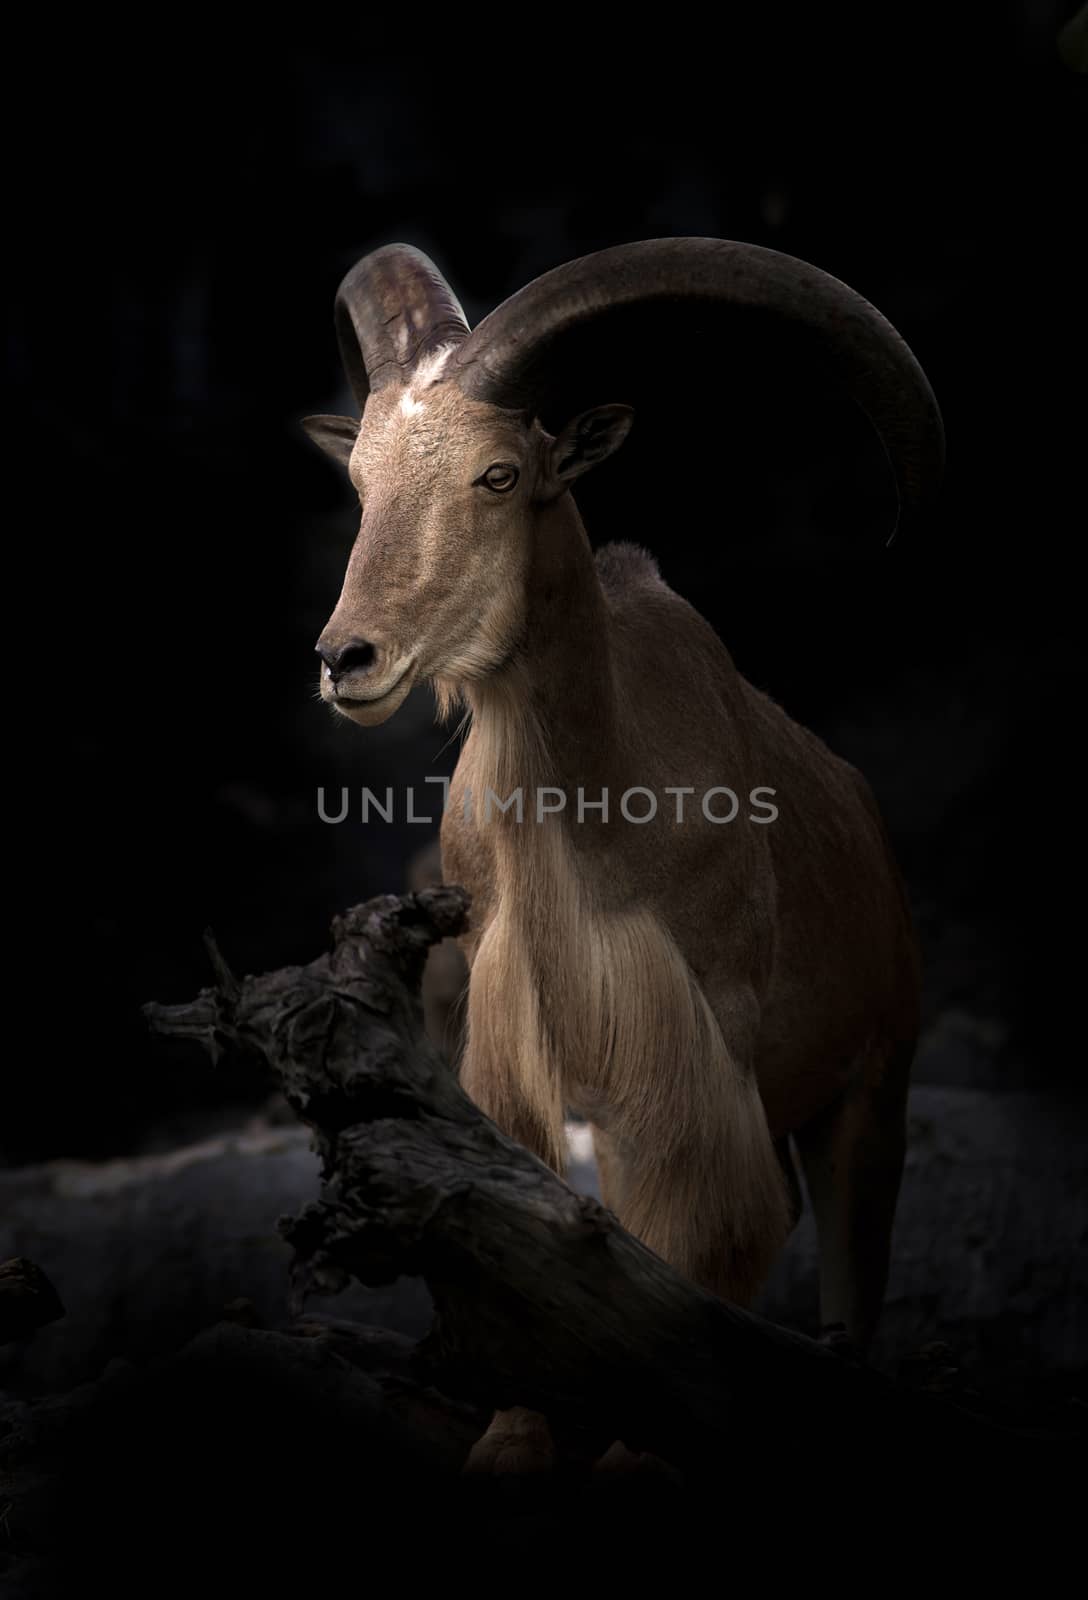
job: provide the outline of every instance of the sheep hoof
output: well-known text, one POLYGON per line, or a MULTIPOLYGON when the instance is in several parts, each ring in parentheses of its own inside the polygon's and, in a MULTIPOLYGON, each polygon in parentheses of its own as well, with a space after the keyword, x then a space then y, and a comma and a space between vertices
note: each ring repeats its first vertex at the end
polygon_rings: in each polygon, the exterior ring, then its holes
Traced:
POLYGON ((555 1446, 546 1420, 537 1414, 520 1408, 514 1411, 497 1414, 487 1431, 470 1451, 462 1470, 465 1475, 495 1476, 524 1476, 549 1472, 554 1468, 556 1460, 555 1446))

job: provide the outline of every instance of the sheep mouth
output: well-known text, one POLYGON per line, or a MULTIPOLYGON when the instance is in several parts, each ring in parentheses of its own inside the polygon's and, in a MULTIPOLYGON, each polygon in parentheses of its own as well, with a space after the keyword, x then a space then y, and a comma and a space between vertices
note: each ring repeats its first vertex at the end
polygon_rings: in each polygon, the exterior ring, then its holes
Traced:
POLYGON ((328 701, 336 711, 363 726, 375 725, 385 720, 394 713, 406 696, 414 683, 416 662, 413 657, 395 680, 380 692, 368 697, 338 693, 328 696, 328 701))
POLYGON ((349 709, 371 707, 375 707, 391 697, 401 686, 416 665, 412 659, 391 685, 373 696, 351 696, 335 691, 333 703, 349 709))

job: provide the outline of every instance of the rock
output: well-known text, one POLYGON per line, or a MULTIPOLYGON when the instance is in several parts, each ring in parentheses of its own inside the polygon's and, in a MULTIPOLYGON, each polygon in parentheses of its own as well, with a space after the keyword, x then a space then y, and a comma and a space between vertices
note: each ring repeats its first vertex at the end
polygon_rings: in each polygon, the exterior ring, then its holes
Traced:
MULTIPOLYGON (((24 1383, 47 1389, 66 1389, 96 1376, 113 1356, 140 1362, 174 1348, 225 1316, 272 1328, 289 1316, 288 1248, 275 1232, 278 1216, 295 1212, 318 1192, 318 1168, 306 1131, 295 1126, 209 1139, 168 1153, 96 1164, 65 1160, 0 1172, 0 1256, 28 1255, 51 1277, 68 1315, 38 1332, 31 1344, 0 1349, 0 1385, 24 1383)), ((430 1324, 430 1301, 422 1281, 408 1280, 381 1291, 354 1286, 330 1303, 337 1315, 375 1323, 418 1338, 430 1324)))

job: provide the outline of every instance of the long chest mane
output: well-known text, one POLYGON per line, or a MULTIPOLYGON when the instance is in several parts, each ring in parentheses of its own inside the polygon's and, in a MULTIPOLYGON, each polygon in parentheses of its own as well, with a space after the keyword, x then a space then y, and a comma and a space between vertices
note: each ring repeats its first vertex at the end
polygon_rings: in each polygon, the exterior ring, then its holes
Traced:
POLYGON ((530 720, 495 716, 477 721, 464 777, 470 788, 474 824, 493 864, 490 912, 472 963, 469 1002, 469 1046, 479 1068, 512 1077, 538 1104, 539 1117, 550 1125, 568 1104, 605 1123, 611 1107, 663 1072, 681 1079, 721 1049, 713 1013, 669 932, 649 908, 634 902, 623 910, 605 909, 572 839, 573 822, 563 813, 536 815, 536 790, 563 784, 530 720), (502 813, 495 805, 485 820, 486 790, 506 802, 519 787, 523 796, 520 822, 514 806, 502 813))

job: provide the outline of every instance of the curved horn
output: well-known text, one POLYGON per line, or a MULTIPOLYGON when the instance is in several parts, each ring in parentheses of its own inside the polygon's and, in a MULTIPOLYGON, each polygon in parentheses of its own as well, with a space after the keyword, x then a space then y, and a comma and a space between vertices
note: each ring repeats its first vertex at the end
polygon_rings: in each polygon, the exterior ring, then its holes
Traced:
POLYGON ((540 411, 566 370, 592 368, 603 400, 625 399, 608 370, 660 360, 681 379, 684 356, 699 364, 729 361, 718 312, 752 321, 755 312, 811 347, 820 363, 845 385, 878 433, 895 477, 901 513, 915 510, 936 488, 943 473, 944 437, 940 413, 925 374, 903 339, 876 309, 841 281, 794 257, 750 244, 707 238, 678 238, 640 242, 602 250, 544 273, 489 314, 461 346, 448 373, 470 397, 510 408, 540 411), (697 347, 685 351, 685 337, 697 347))
POLYGON ((436 347, 465 339, 469 331, 461 306, 437 268, 421 251, 404 244, 391 244, 366 255, 349 271, 338 288, 335 305, 335 323, 343 362, 361 410, 369 393, 393 382, 404 384, 419 361, 436 347))

